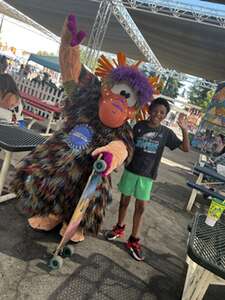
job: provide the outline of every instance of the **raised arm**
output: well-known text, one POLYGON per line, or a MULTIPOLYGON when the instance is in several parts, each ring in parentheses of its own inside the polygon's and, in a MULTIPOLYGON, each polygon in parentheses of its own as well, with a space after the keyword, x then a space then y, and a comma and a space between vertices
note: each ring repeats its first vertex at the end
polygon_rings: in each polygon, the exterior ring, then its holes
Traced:
POLYGON ((188 135, 187 122, 186 118, 182 118, 178 120, 178 124, 181 129, 183 138, 182 143, 180 146, 180 149, 184 152, 189 152, 190 148, 189 138, 188 135))
POLYGON ((68 93, 67 89, 72 85, 79 83, 79 79, 82 66, 80 60, 80 48, 79 46, 86 34, 82 31, 77 32, 77 28, 76 17, 73 15, 69 15, 71 16, 67 17, 64 23, 62 31, 61 42, 59 52, 59 57, 61 72, 63 83, 67 93, 68 93))

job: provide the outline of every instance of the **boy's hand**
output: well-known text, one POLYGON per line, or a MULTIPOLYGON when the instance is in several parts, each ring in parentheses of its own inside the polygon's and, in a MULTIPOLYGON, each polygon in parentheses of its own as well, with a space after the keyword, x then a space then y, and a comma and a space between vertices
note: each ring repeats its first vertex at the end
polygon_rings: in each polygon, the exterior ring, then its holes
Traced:
POLYGON ((177 122, 182 131, 183 139, 181 146, 180 144, 180 149, 185 152, 189 152, 190 146, 188 134, 188 125, 187 118, 184 116, 180 116, 182 117, 178 118, 178 122, 177 122))
POLYGON ((187 131, 188 129, 188 125, 187 118, 185 117, 181 117, 183 118, 179 118, 177 122, 178 126, 182 129, 180 130, 184 130, 187 131))

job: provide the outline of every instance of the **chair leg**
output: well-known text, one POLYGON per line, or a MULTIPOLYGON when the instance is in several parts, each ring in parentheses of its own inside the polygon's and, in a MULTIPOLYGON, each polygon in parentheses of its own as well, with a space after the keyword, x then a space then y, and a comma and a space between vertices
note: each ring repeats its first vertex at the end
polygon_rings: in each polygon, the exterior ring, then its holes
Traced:
POLYGON ((187 255, 186 262, 188 265, 188 267, 186 277, 184 288, 183 290, 185 290, 187 286, 189 286, 190 281, 191 277, 191 276, 195 270, 197 265, 195 262, 193 262, 187 255))
POLYGON ((197 266, 194 262, 190 261, 189 263, 188 270, 185 282, 182 298, 182 300, 202 300, 209 285, 212 280, 212 278, 213 274, 207 270, 198 265, 197 266), (191 271, 194 266, 194 270, 193 272, 191 271))
POLYGON ((51 128, 52 122, 53 121, 54 113, 51 113, 49 117, 47 127, 45 133, 48 134, 51 128))
MULTIPOLYGON (((193 205, 196 198, 197 194, 198 193, 196 189, 192 189, 192 192, 187 205, 186 209, 189 213, 191 210, 193 205)), ((196 184, 200 184, 202 183, 203 175, 204 174, 200 173, 196 182, 196 184)))
POLYGON ((5 151, 5 155, 2 167, 0 174, 0 196, 2 193, 3 188, 5 181, 6 177, 8 173, 9 168, 11 163, 12 156, 12 152, 8 151, 5 151))
POLYGON ((30 123, 28 124, 27 128, 30 129, 31 129, 31 128, 36 121, 37 120, 32 119, 30 123))

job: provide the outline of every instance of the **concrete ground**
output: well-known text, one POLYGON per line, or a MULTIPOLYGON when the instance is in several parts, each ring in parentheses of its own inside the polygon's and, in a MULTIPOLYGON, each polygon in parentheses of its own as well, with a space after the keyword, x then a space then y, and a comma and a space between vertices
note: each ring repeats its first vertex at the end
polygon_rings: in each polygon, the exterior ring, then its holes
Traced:
MULTIPOLYGON (((85 241, 75 246, 75 253, 71 259, 65 259, 63 267, 57 271, 50 271, 46 264, 47 260, 59 241, 58 229, 48 233, 34 231, 28 227, 26 220, 16 209, 14 200, 0 204, 0 300, 61 300, 86 300, 93 299, 104 300, 108 299, 127 300, 176 300, 180 299, 184 283, 186 272, 185 255, 186 257, 187 226, 194 215, 186 213, 185 208, 191 191, 186 185, 186 179, 192 178, 191 169, 198 156, 195 152, 185 154, 177 150, 172 152, 166 151, 161 165, 159 177, 154 185, 151 203, 146 208, 141 235, 143 247, 146 257, 145 262, 137 262, 131 258, 124 248, 125 239, 112 242, 106 241, 103 237, 104 230, 111 228, 116 221, 120 195, 115 188, 121 173, 113 174, 114 191, 114 203, 108 208, 102 232, 98 237, 88 236, 85 241)), ((223 300, 225 293, 225 287, 217 286, 210 286, 203 300, 223 300)), ((133 202, 129 209, 126 221, 128 238, 132 223, 133 202)), ((13 168, 9 174, 13 175, 13 168)))

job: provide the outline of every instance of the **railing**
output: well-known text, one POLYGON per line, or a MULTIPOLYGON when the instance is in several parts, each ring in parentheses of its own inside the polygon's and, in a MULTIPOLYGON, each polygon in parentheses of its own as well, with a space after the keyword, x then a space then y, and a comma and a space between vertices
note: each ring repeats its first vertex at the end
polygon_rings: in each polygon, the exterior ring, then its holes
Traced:
POLYGON ((42 84, 28 79, 23 76, 13 73, 15 74, 11 74, 15 81, 20 92, 23 103, 23 112, 24 116, 32 119, 27 128, 31 128, 34 123, 37 122, 46 127, 46 133, 49 133, 50 129, 59 129, 62 119, 61 107, 65 96, 64 92, 58 89, 51 87, 42 84))
POLYGON ((53 105, 58 105, 60 106, 65 96, 64 92, 58 89, 53 88, 46 85, 41 85, 43 84, 33 81, 32 81, 20 75, 16 74, 11 74, 15 81, 19 90, 37 98, 43 101, 53 105))

